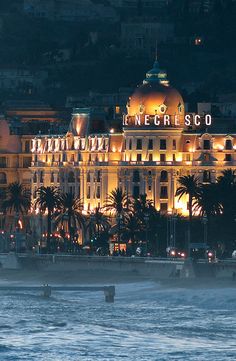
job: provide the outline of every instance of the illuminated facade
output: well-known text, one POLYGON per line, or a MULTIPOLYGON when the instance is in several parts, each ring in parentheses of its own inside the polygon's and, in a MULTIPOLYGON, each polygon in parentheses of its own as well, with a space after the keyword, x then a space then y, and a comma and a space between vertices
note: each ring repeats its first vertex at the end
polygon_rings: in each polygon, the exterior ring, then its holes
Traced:
POLYGON ((94 207, 104 205, 107 194, 117 187, 121 188, 129 194, 137 196, 146 193, 148 198, 153 200, 155 207, 163 213, 172 212, 187 214, 187 199, 181 198, 180 202, 175 196, 179 175, 196 174, 201 182, 207 182, 214 181, 224 169, 231 168, 236 169, 236 135, 231 128, 230 120, 225 121, 213 119, 212 124, 204 122, 204 115, 198 115, 200 127, 193 124, 187 127, 184 121, 186 116, 184 102, 179 92, 170 86, 166 72, 160 69, 157 60, 153 68, 147 72, 146 77, 142 84, 137 87, 127 103, 127 111, 123 121, 123 131, 118 133, 112 130, 103 131, 102 126, 94 132, 89 108, 74 109, 69 130, 66 135, 39 135, 32 140, 32 158, 31 175, 32 193, 34 198, 36 190, 39 186, 59 186, 63 192, 71 192, 83 199, 85 211, 92 211, 94 207), (161 121, 157 127, 155 121, 161 121))

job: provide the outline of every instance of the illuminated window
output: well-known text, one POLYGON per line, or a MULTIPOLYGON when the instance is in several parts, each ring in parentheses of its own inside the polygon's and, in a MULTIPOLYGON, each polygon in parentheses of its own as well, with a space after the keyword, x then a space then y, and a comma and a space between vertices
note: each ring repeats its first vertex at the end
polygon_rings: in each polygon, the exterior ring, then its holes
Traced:
POLYGON ((164 154, 160 154, 160 160, 161 162, 165 162, 166 160, 166 155, 164 154))
POLYGON ((152 162, 153 160, 153 155, 151 154, 149 154, 149 162, 152 162))
POLYGON ((168 107, 164 104, 162 104, 159 106, 159 110, 161 114, 164 114, 166 112, 167 108, 168 107))
POLYGON ((176 160, 176 156, 177 155, 173 154, 172 157, 173 162, 177 161, 176 160))
POLYGON ((142 154, 137 154, 137 162, 141 162, 142 160, 142 154))
POLYGON ((160 206, 160 213, 163 214, 167 213, 168 208, 168 204, 166 203, 161 203, 160 206))
POLYGON ((190 161, 191 159, 190 154, 186 154, 186 161, 190 161))
POLYGON ((100 186, 97 186, 96 194, 96 198, 100 199, 100 186))
POLYGON ((91 190, 90 186, 87 186, 87 199, 90 199, 91 190))

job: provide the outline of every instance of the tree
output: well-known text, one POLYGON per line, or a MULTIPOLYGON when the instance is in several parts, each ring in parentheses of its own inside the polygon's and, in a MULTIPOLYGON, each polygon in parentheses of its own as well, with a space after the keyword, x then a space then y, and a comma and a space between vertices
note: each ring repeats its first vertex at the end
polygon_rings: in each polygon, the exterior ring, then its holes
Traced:
POLYGON ((90 213, 88 220, 87 227, 88 232, 89 230, 90 238, 95 238, 94 240, 97 247, 107 248, 107 235, 110 228, 111 227, 109 217, 102 212, 100 207, 96 207, 93 212, 90 213))
POLYGON ((125 192, 124 192, 119 188, 115 188, 107 197, 105 203, 104 209, 105 211, 109 211, 114 215, 116 216, 116 222, 117 220, 116 226, 118 226, 118 244, 120 243, 121 231, 121 223, 123 222, 124 216, 128 214, 130 212, 131 208, 131 201, 125 192))
POLYGON ((198 183, 198 178, 193 175, 189 175, 187 176, 183 176, 179 177, 178 181, 180 186, 177 188, 176 192, 176 196, 180 197, 178 199, 180 200, 183 196, 187 195, 188 197, 189 220, 188 231, 188 247, 190 246, 191 234, 191 228, 193 212, 193 200, 197 198, 199 190, 198 183))
POLYGON ((51 187, 53 186, 47 187, 42 186, 36 190, 36 198, 35 205, 36 209, 38 207, 43 213, 47 212, 47 249, 50 249, 50 244, 52 225, 52 218, 53 214, 56 209, 61 207, 61 195, 59 189, 56 187, 51 187))
POLYGON ((198 193, 194 202, 193 203, 193 209, 199 211, 199 212, 201 216, 205 216, 209 219, 214 216, 216 216, 222 214, 223 210, 223 209, 220 198, 221 198, 219 193, 218 184, 214 183, 210 183, 212 184, 203 184, 199 186, 199 188, 198 193))
POLYGON ((85 218, 82 213, 81 211, 83 208, 83 204, 82 200, 78 197, 75 197, 73 193, 66 193, 61 195, 60 200, 60 206, 58 214, 55 219, 56 219, 56 224, 60 224, 63 225, 66 223, 68 227, 69 236, 70 244, 72 244, 75 233, 78 225, 80 227, 79 228, 83 230, 85 225, 85 218))
POLYGON ((3 208, 5 211, 9 211, 11 213, 15 213, 16 216, 19 216, 19 214, 26 214, 29 210, 31 206, 31 201, 30 197, 31 197, 30 191, 23 186, 23 185, 18 182, 15 182, 10 184, 7 188, 6 194, 5 198, 3 202, 3 208))
POLYGON ((190 222, 192 221, 193 211, 193 200, 197 198, 199 190, 198 183, 199 179, 193 175, 189 175, 187 176, 183 176, 179 177, 178 182, 180 186, 177 188, 176 192, 176 196, 180 198, 177 198, 180 200, 183 196, 187 195, 188 197, 189 220, 190 222))

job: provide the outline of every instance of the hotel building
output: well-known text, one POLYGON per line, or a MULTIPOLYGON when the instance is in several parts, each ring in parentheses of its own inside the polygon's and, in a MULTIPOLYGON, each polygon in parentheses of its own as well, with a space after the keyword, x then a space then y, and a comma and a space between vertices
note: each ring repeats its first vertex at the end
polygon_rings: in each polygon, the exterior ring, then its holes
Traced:
POLYGON ((137 87, 127 101, 127 110, 124 116, 122 131, 117 132, 113 129, 107 129, 105 122, 96 122, 90 118, 91 108, 74 108, 69 129, 66 134, 54 135, 38 135, 32 141, 31 183, 33 199, 36 194, 36 189, 41 186, 59 186, 63 192, 71 192, 83 199, 85 211, 92 211, 94 207, 103 205, 107 195, 115 188, 119 187, 129 194, 135 196, 146 193, 148 198, 153 200, 155 207, 163 213, 170 212, 177 212, 184 215, 188 212, 187 199, 174 197, 178 184, 178 178, 183 175, 195 174, 201 182, 214 182, 223 170, 229 168, 236 169, 236 136, 235 127, 232 117, 223 119, 204 114, 188 114, 185 110, 185 105, 181 94, 169 84, 166 72, 160 68, 156 60, 153 68, 148 72, 142 84, 137 87))

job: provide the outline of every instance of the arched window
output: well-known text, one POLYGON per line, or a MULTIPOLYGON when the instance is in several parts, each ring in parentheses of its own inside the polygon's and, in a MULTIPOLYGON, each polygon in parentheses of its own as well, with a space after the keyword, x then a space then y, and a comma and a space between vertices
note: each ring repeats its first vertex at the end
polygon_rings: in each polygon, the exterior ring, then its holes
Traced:
POLYGON ((7 178, 5 173, 4 172, 0 172, 0 184, 7 184, 7 178))
POLYGON ((160 181, 163 182, 168 182, 168 172, 164 170, 162 172, 161 170, 160 181))
POLYGON ((140 181, 140 177, 139 170, 134 170, 133 175, 133 182, 139 182, 140 181))
POLYGON ((74 183, 75 181, 75 179, 74 172, 70 171, 68 175, 68 182, 70 183, 74 183))

